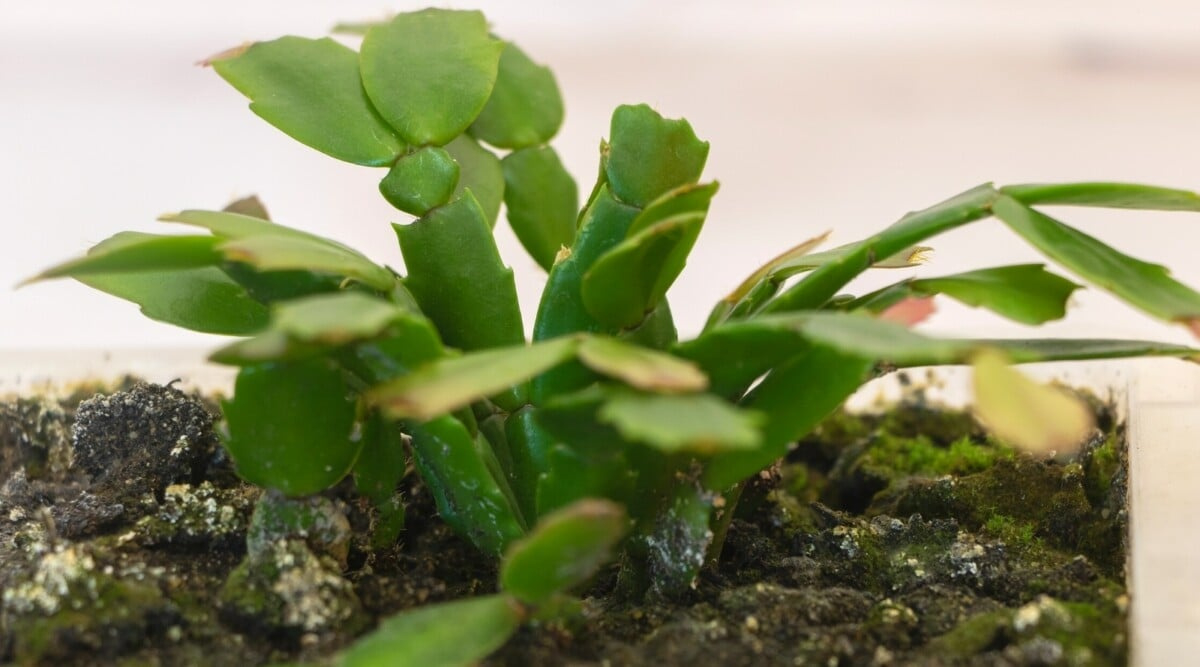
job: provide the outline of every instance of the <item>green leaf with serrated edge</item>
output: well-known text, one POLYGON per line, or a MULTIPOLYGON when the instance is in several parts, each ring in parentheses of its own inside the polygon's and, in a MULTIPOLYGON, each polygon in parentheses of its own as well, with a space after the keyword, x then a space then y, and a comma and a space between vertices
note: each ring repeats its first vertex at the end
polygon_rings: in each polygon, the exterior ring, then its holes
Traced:
POLYGON ((705 184, 689 183, 669 191, 647 205, 638 215, 629 227, 626 236, 631 237, 661 221, 687 213, 706 214, 719 187, 717 181, 705 184))
POLYGON ((298 267, 306 271, 261 270, 249 272, 235 265, 225 267, 227 273, 263 302, 293 298, 336 288, 338 281, 316 274, 313 270, 327 270, 326 264, 355 271, 356 278, 381 291, 391 291, 395 281, 387 270, 374 264, 359 252, 341 243, 253 216, 224 211, 187 210, 160 216, 161 221, 191 225, 207 229, 217 236, 227 238, 237 243, 249 242, 249 250, 264 255, 264 264, 287 264, 289 257, 293 260, 310 256, 323 264, 298 267), (266 237, 284 238, 273 251, 266 237))
POLYGON ((773 370, 741 403, 742 407, 762 413, 766 420, 758 449, 724 453, 713 457, 705 468, 703 482, 708 489, 723 490, 770 465, 785 454, 789 444, 809 431, 837 407, 871 376, 875 363, 873 359, 845 353, 822 345, 813 345, 801 354, 773 370))
POLYGON ((251 100, 251 111, 300 142, 338 159, 362 165, 381 166, 389 163, 403 151, 403 142, 383 120, 368 100, 359 73, 358 55, 351 49, 329 38, 311 39, 288 36, 268 42, 261 42, 217 56, 209 62, 219 75, 251 100))
POLYGON ((1044 255, 1085 280, 1111 293, 1144 312, 1164 320, 1184 324, 1195 331, 1200 330, 1200 293, 1171 278, 1167 268, 1125 255, 1094 238, 1032 209, 1009 196, 1001 196, 994 205, 995 215, 1044 255))
POLYGON ((322 239, 312 239, 289 236, 271 236, 267 235, 242 238, 221 243, 218 248, 229 261, 245 263, 261 271, 304 270, 329 273, 348 277, 381 291, 389 291, 395 280, 395 276, 385 268, 373 263, 357 252, 349 252, 339 244, 331 244, 322 239))
POLYGON ((232 399, 222 402, 222 408, 228 427, 225 445, 235 463, 238 474, 249 482, 295 495, 316 493, 330 487, 348 473, 363 443, 351 439, 356 413, 356 403, 338 368, 327 359, 314 359, 302 362, 272 363, 246 367, 239 372, 232 399))
POLYGON ((703 372, 692 363, 671 355, 606 337, 586 337, 579 346, 577 351, 580 361, 594 371, 620 380, 631 386, 648 391, 677 392, 701 391, 707 388, 707 379, 703 372))
POLYGON ((628 520, 622 507, 610 501, 592 498, 579 501, 544 516, 530 534, 512 544, 506 552, 501 563, 500 580, 501 588, 530 605, 541 604, 557 593, 564 592, 584 583, 612 558, 612 552, 627 530, 628 520))
MULTIPOLYGON (((208 333, 232 335, 245 335, 261 330, 268 324, 268 310, 249 296, 244 289, 217 268, 205 267, 192 269, 77 276, 79 282, 117 297, 137 304, 146 317, 192 330, 208 333)), ((89 252, 106 253, 113 245, 120 246, 155 237, 148 234, 125 232, 95 245, 89 252)))
POLYGON ((1129 183, 1093 182, 1089 183, 1047 184, 1023 184, 1001 187, 1001 192, 1029 206, 1040 205, 1068 205, 1136 209, 1182 211, 1200 211, 1200 195, 1189 191, 1129 183))
POLYGON ((335 345, 357 340, 372 338, 382 333, 398 319, 409 314, 395 304, 383 299, 358 292, 344 291, 334 294, 313 296, 280 304, 273 309, 272 328, 282 331, 292 338, 297 340, 335 345))
POLYGON ((501 489, 476 447, 474 440, 463 424, 451 416, 442 416, 426 422, 404 421, 405 430, 410 436, 414 459, 436 502, 440 516, 459 533, 485 553, 499 555, 509 543, 524 533, 517 509, 501 489))
MULTIPOLYGON (((584 273, 598 257, 624 239, 629 225, 639 212, 639 209, 622 204, 612 198, 607 186, 602 186, 596 193, 591 204, 584 213, 570 254, 553 265, 543 292, 533 330, 533 340, 543 340, 579 332, 602 332, 605 328, 592 317, 584 306, 580 290, 584 273)), ((531 399, 537 405, 550 396, 580 388, 594 379, 594 375, 580 365, 568 365, 535 378, 531 384, 531 399)))
POLYGON ((624 105, 615 109, 612 120, 606 167, 606 178, 617 200, 642 208, 673 188, 698 181, 707 157, 710 144, 699 140, 686 120, 667 120, 646 105, 630 106, 624 105))
POLYGON ((261 330, 267 325, 269 317, 267 308, 250 297, 245 289, 215 267, 194 269, 81 276, 74 278, 85 285, 139 305, 142 314, 148 318, 200 332, 227 335, 247 335, 261 330))
POLYGON ((622 329, 635 326, 663 300, 668 289, 684 268, 688 254, 696 242, 704 221, 704 213, 685 213, 662 220, 630 237, 600 257, 583 277, 582 296, 589 313, 608 327, 622 329))
POLYGON ((1065 316, 1067 301, 1078 285, 1046 270, 1039 263, 990 268, 928 279, 912 279, 891 285, 856 299, 846 306, 847 310, 865 309, 874 312, 880 312, 906 298, 943 294, 970 306, 985 308, 1012 320, 1028 324, 1039 324, 1065 316))
POLYGON ((60 277, 75 277, 93 274, 105 274, 131 272, 179 270, 217 265, 223 260, 222 255, 214 248, 221 240, 210 236, 171 236, 155 235, 132 232, 121 232, 99 243, 81 257, 61 263, 45 270, 33 277, 22 281, 19 286, 42 280, 60 277))
POLYGON ((1006 442, 1026 451, 1041 455, 1052 453, 1072 453, 1078 450, 1094 429, 1094 420, 1091 409, 1079 398, 1063 390, 1034 382, 1009 366, 1001 352, 988 351, 977 354, 973 362, 974 413, 986 427, 1006 442))
POLYGON ((989 216, 992 205, 1000 195, 989 183, 977 187, 924 210, 909 214, 882 231, 864 240, 846 247, 837 258, 819 266, 793 286, 766 303, 763 309, 767 311, 791 311, 817 308, 826 302, 855 277, 870 267, 878 257, 892 257, 903 250, 937 234, 989 216))
POLYGON ((494 227, 500 208, 505 196, 506 186, 501 161, 494 153, 483 147, 474 139, 468 135, 461 135, 445 146, 445 150, 452 156, 459 165, 460 175, 452 200, 461 198, 468 188, 475 197, 483 210, 489 227, 494 227))
POLYGON ((520 49, 511 43, 505 43, 499 61, 497 77, 489 99, 468 131, 475 137, 498 148, 519 149, 546 143, 556 134, 563 121, 564 113, 562 97, 551 69, 536 64, 520 49))
POLYGON ((546 270, 550 270, 561 248, 570 247, 574 239, 576 218, 578 210, 578 194, 574 179, 567 173, 554 149, 547 146, 519 149, 505 157, 502 162, 505 183, 504 196, 508 219, 517 237, 530 255, 546 270))
POLYGON ((498 594, 423 606, 411 611, 402 612, 382 622, 378 628, 355 643, 336 663, 341 667, 467 667, 475 664, 500 647, 516 632, 527 612, 512 596, 498 594))
POLYGON ((381 336, 390 329, 401 329, 422 324, 405 321, 421 319, 419 315, 408 312, 391 302, 359 292, 341 292, 304 297, 281 303, 273 307, 269 329, 254 337, 235 342, 214 352, 210 357, 212 361, 236 365, 245 365, 267 361, 300 358, 355 341, 367 340, 381 336))
POLYGON ((758 415, 738 409, 710 394, 667 395, 619 392, 607 400, 597 413, 601 422, 612 424, 625 440, 641 443, 667 453, 688 452, 703 455, 710 455, 725 451, 752 449, 758 446, 760 440, 758 426, 761 421, 758 415))
POLYGON ((420 305, 423 312, 434 322, 447 345, 469 351, 524 343, 524 334, 512 271, 503 265, 493 237, 478 203, 469 191, 460 198, 407 225, 394 225, 408 272, 405 284, 420 305))
MULTIPOLYGON (((207 229, 215 235, 230 239, 239 239, 266 235, 297 237, 313 240, 322 240, 334 245, 341 245, 334 241, 258 217, 229 211, 215 211, 191 209, 174 213, 170 213, 159 216, 158 221, 183 224, 207 229)), ((349 247, 341 246, 350 252, 349 247)))
POLYGON ((484 107, 495 85, 503 43, 491 37, 483 14, 477 11, 426 10, 396 15, 392 20, 368 29, 362 43, 359 62, 362 82, 373 105, 402 138, 412 145, 444 145, 465 131, 484 107))
POLYGON ((397 159, 379 185, 380 192, 387 201, 399 210, 418 216, 423 215, 433 208, 447 203, 459 182, 459 165, 446 150, 438 147, 424 147, 397 159))
POLYGON ((428 419, 454 410, 519 383, 573 357, 581 342, 574 338, 562 338, 533 344, 487 350, 432 362, 407 375, 370 390, 367 395, 370 402, 378 406, 392 418, 407 418, 428 419))

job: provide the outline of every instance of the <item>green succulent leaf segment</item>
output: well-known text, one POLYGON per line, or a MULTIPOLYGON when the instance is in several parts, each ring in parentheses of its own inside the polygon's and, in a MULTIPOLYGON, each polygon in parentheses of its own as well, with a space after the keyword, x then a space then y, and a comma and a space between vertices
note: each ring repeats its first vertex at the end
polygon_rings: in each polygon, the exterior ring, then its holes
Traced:
POLYGON ((500 583, 503 589, 530 605, 543 604, 556 594, 581 585, 610 559, 612 551, 626 531, 628 522, 624 509, 615 503, 602 500, 583 500, 544 516, 535 532, 511 546, 505 554, 500 573, 500 583))
POLYGON ((460 170, 458 162, 444 149, 436 147, 425 147, 397 159, 380 184, 380 192, 395 208, 420 217, 449 200, 459 182, 460 170))
POLYGON ((517 601, 506 595, 492 595, 429 606, 417 611, 399 615, 386 621, 375 631, 361 640, 340 659, 340 667, 453 667, 474 665, 504 643, 517 630, 525 616, 525 611, 517 601))
POLYGON ((465 131, 487 103, 496 80, 503 43, 489 36, 485 17, 478 11, 431 10, 397 15, 392 21, 372 27, 363 38, 360 60, 362 82, 370 99, 383 117, 408 144, 417 146, 446 144, 465 131))
POLYGON ((224 442, 242 477, 254 483, 295 495, 315 493, 329 487, 348 473, 358 455, 362 443, 352 439, 357 406, 339 368, 326 360, 318 359, 304 362, 274 363, 244 367, 238 375, 233 399, 223 402, 222 407, 228 429, 224 442))
POLYGON ((268 309, 251 297, 245 288, 217 268, 190 269, 84 275, 75 277, 78 281, 93 288, 139 305, 142 313, 148 318, 198 332, 227 335, 244 335, 254 333, 267 325, 268 309))
POLYGON ((516 150, 502 160, 504 184, 504 201, 508 211, 508 218, 518 239, 538 264, 549 272, 563 247, 569 249, 574 239, 578 202, 577 187, 563 166, 556 152, 547 145, 516 150))
POLYGON ((497 77, 490 97, 470 128, 471 135, 497 148, 516 149, 532 147, 548 142, 557 132, 563 121, 564 113, 563 102, 555 79, 549 68, 535 64, 517 45, 505 43, 499 59, 497 77))
POLYGON ((338 159, 362 165, 381 166, 392 162, 404 149, 404 141, 385 123, 367 97, 359 71, 359 55, 351 49, 329 38, 315 39, 284 37, 273 41, 257 43, 216 56, 209 61, 218 74, 251 100, 250 110, 298 141, 338 159))
POLYGON ((375 507, 370 547, 387 549, 404 531, 403 479, 416 470, 448 526, 499 562, 499 594, 423 607, 394 617, 339 657, 344 665, 469 665, 484 659, 529 619, 553 618, 569 605, 570 596, 619 553, 618 588, 627 594, 677 595, 690 588, 705 563, 715 563, 744 481, 769 466, 865 382, 893 368, 945 364, 974 365, 979 416, 1013 443, 1037 454, 1070 449, 1090 427, 1074 398, 1032 383, 1009 363, 1162 355, 1200 362, 1197 348, 1149 340, 961 339, 921 334, 894 308, 944 296, 1032 326, 1064 317, 1077 281, 1111 292, 1147 314, 1200 333, 1200 293, 1172 278, 1164 267, 1131 257, 1039 210, 1050 204, 1200 212, 1200 196, 1188 191, 1118 183, 982 185, 900 219, 865 239, 821 250, 830 233, 820 229, 759 267, 718 301, 701 333, 680 342, 667 297, 706 221, 717 183, 699 183, 709 148, 685 120, 667 119, 646 105, 617 107, 599 157, 598 179, 579 212, 578 187, 549 143, 563 122, 562 97, 552 74, 513 44, 493 36, 479 12, 427 9, 355 29, 365 34, 359 52, 331 40, 288 37, 235 49, 210 59, 217 73, 249 98, 254 112, 300 142, 341 160, 376 168, 381 196, 414 219, 393 224, 405 265, 403 274, 333 240, 270 221, 258 199, 239 200, 222 211, 187 210, 161 219, 191 227, 190 235, 120 233, 26 281, 69 277, 137 304, 148 317, 198 331, 238 336, 210 358, 239 368, 233 396, 222 404, 224 441, 240 475, 279 498, 324 493, 350 473, 355 490, 375 507), (912 275, 865 294, 846 294, 847 285, 868 269, 911 269, 925 263, 932 236, 994 216, 1072 278, 1035 264, 1000 266, 940 276, 912 275), (493 231, 502 204, 517 238, 548 277, 527 342, 513 274, 499 254, 493 231))
POLYGON ((407 225, 394 225, 409 274, 404 282, 422 309, 437 326, 446 344, 468 350, 517 344, 525 339, 512 271, 503 265, 482 208, 468 190, 459 199, 431 211, 425 216, 407 225))

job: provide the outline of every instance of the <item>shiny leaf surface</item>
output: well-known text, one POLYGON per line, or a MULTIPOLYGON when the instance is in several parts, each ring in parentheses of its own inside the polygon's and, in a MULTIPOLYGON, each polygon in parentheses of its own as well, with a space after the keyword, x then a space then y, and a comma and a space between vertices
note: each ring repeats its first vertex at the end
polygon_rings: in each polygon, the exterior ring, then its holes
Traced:
POLYGON ((224 444, 235 462, 238 474, 249 482, 295 495, 317 493, 332 485, 348 473, 358 455, 362 443, 351 440, 357 405, 338 368, 323 358, 293 363, 272 363, 246 367, 239 372, 232 398, 221 405, 229 430, 224 444))

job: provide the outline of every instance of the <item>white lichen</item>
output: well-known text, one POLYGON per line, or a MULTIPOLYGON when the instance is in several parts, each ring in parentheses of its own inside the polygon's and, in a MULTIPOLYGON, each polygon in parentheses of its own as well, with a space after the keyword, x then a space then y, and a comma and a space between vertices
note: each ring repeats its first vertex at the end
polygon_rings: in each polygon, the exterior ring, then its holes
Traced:
POLYGON ((60 546, 51 552, 43 555, 39 560, 32 576, 12 588, 5 590, 3 596, 3 605, 6 610, 22 614, 37 611, 49 616, 61 609, 65 599, 72 598, 74 607, 82 607, 81 595, 93 602, 97 597, 96 583, 91 574, 95 569, 95 563, 91 555, 73 546, 60 546))
POLYGON ((279 572, 278 578, 272 583, 271 590, 284 603, 282 620, 287 625, 301 628, 308 632, 327 630, 353 615, 353 608, 347 602, 348 596, 352 595, 352 588, 348 581, 324 563, 301 543, 280 539, 274 545, 274 562, 279 572))

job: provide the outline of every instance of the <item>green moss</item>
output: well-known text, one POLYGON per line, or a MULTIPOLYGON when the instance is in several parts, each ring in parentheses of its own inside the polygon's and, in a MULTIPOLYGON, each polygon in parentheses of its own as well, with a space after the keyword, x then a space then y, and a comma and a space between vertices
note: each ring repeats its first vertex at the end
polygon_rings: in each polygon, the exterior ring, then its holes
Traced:
POLYGON ((1119 434, 1114 430, 1107 434, 1102 444, 1090 450, 1084 464, 1084 488, 1088 498, 1093 504, 1098 506, 1103 504, 1109 492, 1113 479, 1122 465, 1121 456, 1119 451, 1120 443, 1119 434))
POLYGON ((16 616, 12 623, 15 640, 13 649, 15 662, 20 665, 48 664, 58 662, 82 645, 101 655, 117 654, 128 646, 143 641, 153 620, 172 610, 158 588, 150 585, 121 581, 109 576, 93 572, 72 582, 68 595, 62 598, 58 610, 48 615, 32 610, 16 616))
POLYGON ((864 465, 886 468, 893 478, 899 474, 932 476, 972 474, 987 469, 1000 460, 1011 460, 1014 455, 1013 450, 1007 447, 977 442, 969 436, 963 436, 953 440, 946 446, 925 435, 903 436, 884 431, 874 439, 863 457, 864 465))
POLYGON ((1040 547, 1042 542, 1036 537, 1036 527, 1033 523, 1025 521, 1019 521, 1004 515, 995 515, 986 520, 982 528, 985 534, 992 536, 1003 541, 1008 545, 1024 552, 1040 547))
POLYGON ((927 644, 926 650, 927 654, 958 658, 967 658, 982 653, 995 646, 1006 642, 1006 637, 1010 632, 1012 611, 1007 609, 975 614, 961 622, 948 632, 934 639, 927 644))

